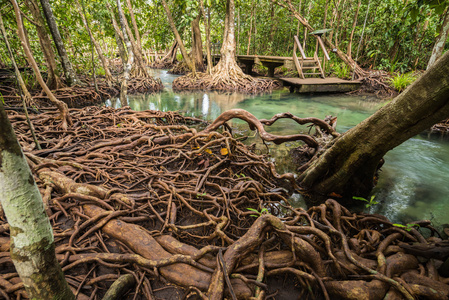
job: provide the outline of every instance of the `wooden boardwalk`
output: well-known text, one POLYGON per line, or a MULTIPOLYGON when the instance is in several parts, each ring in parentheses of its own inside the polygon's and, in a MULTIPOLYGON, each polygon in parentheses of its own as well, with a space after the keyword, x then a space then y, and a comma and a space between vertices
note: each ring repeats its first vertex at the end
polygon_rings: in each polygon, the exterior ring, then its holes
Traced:
POLYGON ((284 85, 285 86, 289 86, 291 92, 295 91, 301 93, 330 93, 347 92, 355 90, 359 88, 362 82, 358 81, 353 81, 345 80, 333 77, 329 77, 324 79, 320 78, 308 78, 304 79, 298 78, 280 78, 284 85))

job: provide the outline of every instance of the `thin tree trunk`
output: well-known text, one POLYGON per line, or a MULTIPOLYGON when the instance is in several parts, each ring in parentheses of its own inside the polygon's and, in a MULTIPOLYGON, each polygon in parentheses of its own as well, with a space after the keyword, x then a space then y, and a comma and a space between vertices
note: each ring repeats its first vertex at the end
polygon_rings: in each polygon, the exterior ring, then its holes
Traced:
POLYGON ((248 38, 247 52, 246 55, 249 55, 250 51, 251 40, 252 34, 253 23, 254 11, 254 1, 252 1, 252 6, 250 20, 250 28, 248 38))
POLYGON ((129 40, 131 44, 134 55, 134 57, 137 63, 136 76, 150 77, 146 69, 145 63, 143 59, 142 54, 139 49, 139 48, 134 39, 133 35, 126 18, 125 17, 123 10, 120 4, 119 13, 120 17, 120 21, 121 23, 123 19, 124 26, 126 30, 128 37, 129 40))
POLYGON ((105 78, 108 85, 111 85, 113 78, 111 73, 109 69, 109 65, 107 60, 104 56, 100 46, 93 35, 91 31, 85 15, 84 10, 80 4, 79 0, 75 0, 76 6, 78 10, 79 15, 81 16, 83 23, 89 35, 91 42, 94 46, 96 50, 105 71, 105 78))
POLYGON ((55 56, 51 43, 50 39, 48 35, 45 27, 45 23, 40 11, 38 3, 34 0, 26 0, 25 2, 28 8, 33 16, 34 22, 39 40, 47 66, 48 75, 47 84, 51 89, 57 89, 63 86, 62 85, 57 68, 55 56))
POLYGON ((356 10, 352 27, 352 30, 350 35, 349 42, 347 48, 347 53, 348 57, 352 57, 351 52, 352 54, 352 45, 353 37, 357 23, 358 16, 361 4, 361 0, 359 0, 358 5, 356 10))
POLYGON ((126 51, 124 47, 124 39, 123 34, 118 25, 113 11, 111 7, 108 2, 106 2, 106 6, 109 12, 114 31, 115 36, 117 45, 122 62, 122 64, 124 67, 127 61, 127 55, 126 51))
POLYGON ((22 102, 27 122, 30 128, 31 133, 37 149, 41 151, 41 147, 36 137, 34 127, 29 117, 28 112, 27 106, 32 104, 32 98, 24 82, 14 58, 14 55, 10 46, 4 26, 1 13, 0 11, 0 28, 9 56, 14 68, 16 79, 18 83, 19 88, 19 92, 22 102))
POLYGON ((427 65, 427 69, 429 69, 441 56, 443 52, 444 48, 449 32, 449 9, 446 9, 446 13, 442 15, 443 22, 442 23, 441 29, 434 45, 431 56, 427 65))
POLYGON ((123 107, 128 105, 127 97, 127 93, 128 83, 134 59, 134 53, 131 47, 131 43, 128 36, 126 28, 125 17, 121 5, 120 0, 116 0, 119 13, 119 18, 122 30, 123 37, 128 50, 128 60, 124 68, 123 81, 122 79, 120 97, 121 106, 123 107))
POLYGON ((68 124, 72 126, 72 121, 68 109, 67 104, 57 99, 45 83, 40 73, 39 69, 35 60, 27 44, 24 30, 22 24, 22 20, 19 7, 16 0, 11 0, 14 7, 18 29, 18 34, 23 48, 29 64, 31 65, 35 74, 37 80, 44 91, 47 95, 50 101, 55 105, 56 105, 60 112, 61 113, 62 125, 63 130, 67 130, 68 124))
POLYGON ((141 54, 142 52, 141 38, 139 33, 138 28, 135 17, 132 5, 130 0, 126 0, 127 6, 129 11, 130 17, 134 30, 135 38, 138 49, 138 50, 141 54))
POLYGON ((33 101, 31 95, 28 90, 24 82, 17 65, 11 48, 9 42, 7 38, 7 35, 2 18, 1 11, 0 12, 0 29, 2 33, 3 38, 7 47, 8 53, 9 53, 9 57, 13 65, 16 77, 18 81, 19 86, 22 91, 24 95, 24 99, 26 103, 28 106, 32 105, 33 101))
POLYGON ((206 33, 206 43, 207 63, 207 73, 210 74, 211 74, 212 67, 213 65, 211 56, 210 39, 210 32, 209 21, 207 17, 205 12, 203 0, 200 0, 200 7, 203 17, 206 33))
POLYGON ((40 0, 45 17, 57 49, 59 55, 61 59, 61 64, 64 71, 65 78, 68 86, 71 86, 78 83, 78 78, 77 80, 76 74, 69 59, 63 42, 57 25, 50 5, 49 0, 40 0))
POLYGON ((173 32, 181 50, 182 55, 187 65, 192 71, 192 73, 196 74, 195 66, 192 62, 187 52, 183 43, 180 35, 174 23, 173 18, 170 11, 166 1, 162 0, 163 7, 164 7, 169 24, 173 32))

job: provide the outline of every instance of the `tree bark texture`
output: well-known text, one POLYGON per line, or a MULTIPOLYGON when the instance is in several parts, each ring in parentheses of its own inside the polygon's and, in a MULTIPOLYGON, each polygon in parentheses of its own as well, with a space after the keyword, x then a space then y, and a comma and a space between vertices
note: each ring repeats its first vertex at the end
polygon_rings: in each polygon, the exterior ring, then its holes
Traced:
POLYGON ((84 10, 80 4, 79 0, 75 0, 78 11, 79 15, 80 15, 83 23, 89 35, 91 42, 94 46, 96 50, 102 64, 105 71, 105 78, 109 86, 110 85, 112 84, 113 78, 111 73, 109 69, 109 64, 107 60, 104 56, 100 46, 93 35, 91 31, 85 15, 84 10))
POLYGON ((69 59, 63 42, 57 25, 50 5, 49 0, 40 0, 45 17, 57 49, 59 55, 61 59, 61 64, 64 71, 65 78, 67 83, 67 85, 71 86, 77 83, 78 81, 76 77, 76 74, 69 59))
POLYGON ((434 45, 431 56, 428 63, 427 68, 428 69, 440 58, 443 52, 444 48, 449 32, 449 9, 446 9, 441 27, 440 33, 436 39, 435 45, 434 45))
POLYGON ((325 197, 332 193, 338 194, 346 197, 357 196, 367 197, 373 186, 373 179, 380 160, 390 150, 434 124, 449 117, 449 51, 440 60, 408 88, 391 102, 383 107, 370 117, 337 138, 327 150, 314 161, 310 165, 298 178, 301 186, 308 190, 325 197))
POLYGON ((39 6, 36 0, 26 0, 25 2, 32 15, 34 20, 37 33, 39 40, 47 66, 48 75, 47 84, 50 89, 57 89, 63 86, 62 85, 57 68, 55 56, 50 39, 47 33, 44 20, 41 14, 39 6))
POLYGON ((361 0, 359 0, 358 3, 358 5, 355 14, 353 23, 352 28, 349 39, 349 42, 347 48, 347 53, 348 57, 352 57, 352 43, 355 30, 357 24, 358 16, 361 5, 361 0))
POLYGON ((203 56, 203 49, 202 44, 201 33, 199 24, 201 16, 201 14, 197 14, 199 15, 193 20, 191 24, 192 30, 192 53, 191 51, 192 59, 195 64, 195 69, 199 71, 203 71, 204 69, 203 56))
POLYGON ((67 130, 68 124, 72 125, 72 121, 70 117, 67 104, 57 99, 53 94, 44 81, 41 75, 37 64, 26 42, 25 32, 24 32, 22 19, 19 7, 16 0, 11 0, 12 5, 13 3, 18 29, 18 34, 27 59, 33 70, 35 74, 37 80, 44 91, 47 95, 49 99, 59 110, 61 114, 62 124, 63 130, 67 130))
POLYGON ((49 220, 46 214, 41 196, 13 130, 2 104, 1 100, 0 103, 0 152, 0 202, 10 225, 11 243, 11 257, 28 294, 31 299, 75 299, 66 281, 55 254, 54 238, 49 220))

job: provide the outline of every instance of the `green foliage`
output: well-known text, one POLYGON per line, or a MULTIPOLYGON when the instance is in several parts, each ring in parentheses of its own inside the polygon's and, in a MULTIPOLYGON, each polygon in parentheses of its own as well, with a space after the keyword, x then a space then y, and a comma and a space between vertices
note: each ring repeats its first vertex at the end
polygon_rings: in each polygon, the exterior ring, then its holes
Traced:
POLYGON ((374 195, 372 196, 371 196, 370 200, 368 200, 362 197, 359 197, 353 196, 353 199, 356 200, 367 202, 365 205, 366 208, 368 208, 379 203, 380 202, 374 201, 375 195, 374 195))
POLYGON ((411 72, 407 73, 401 74, 398 74, 389 79, 390 82, 389 82, 391 86, 395 88, 398 92, 401 92, 408 86, 416 80, 416 76, 411 72))
POLYGON ((405 225, 395 223, 395 224, 392 225, 396 227, 402 228, 407 231, 410 231, 412 228, 417 227, 419 228, 420 227, 419 224, 409 223, 405 225))
POLYGON ((345 79, 349 78, 351 74, 350 71, 350 69, 345 63, 341 62, 343 63, 338 63, 334 64, 332 68, 333 70, 334 75, 340 78, 345 79))
POLYGON ((269 214, 269 212, 267 208, 262 208, 262 210, 260 211, 257 210, 252 208, 246 208, 246 209, 255 213, 257 214, 253 215, 249 215, 252 217, 256 217, 257 218, 263 214, 269 214))

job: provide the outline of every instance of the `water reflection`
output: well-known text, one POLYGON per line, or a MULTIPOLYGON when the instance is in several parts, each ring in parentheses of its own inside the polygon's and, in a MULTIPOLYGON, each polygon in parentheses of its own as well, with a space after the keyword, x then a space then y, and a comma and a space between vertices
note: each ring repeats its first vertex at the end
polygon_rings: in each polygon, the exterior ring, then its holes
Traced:
MULTIPOLYGON (((328 115, 338 116, 337 130, 343 132, 354 126, 375 112, 381 105, 363 97, 342 95, 310 95, 290 94, 286 89, 268 94, 254 96, 237 93, 199 92, 172 92, 171 85, 176 76, 160 70, 153 70, 155 76, 161 78, 166 90, 160 93, 132 96, 128 97, 129 104, 133 110, 148 110, 177 111, 189 116, 200 117, 209 120, 214 120, 224 111, 234 108, 241 108, 249 111, 258 118, 268 119, 277 113, 290 112, 300 117, 312 117, 324 118, 328 115)), ((431 219, 437 224, 449 223, 449 164, 449 142, 436 140, 418 136, 406 142, 387 153, 378 185, 373 192, 380 204, 370 207, 369 212, 384 214, 395 222, 408 222, 419 219, 431 219)), ((288 143, 283 145, 270 147, 269 153, 275 158, 278 172, 295 172, 288 151, 296 143, 288 143)), ((275 134, 293 134, 310 130, 305 126, 300 126, 290 120, 282 119, 266 130, 275 134)), ((248 130, 248 126, 242 121, 233 120, 231 125, 235 127, 237 131, 248 130)), ((112 99, 107 101, 106 105, 120 108, 120 100, 112 99)), ((260 143, 257 148, 258 153, 267 153, 267 147, 260 143)), ((299 197, 292 199, 297 205, 303 205, 303 200, 299 197)), ((261 141, 256 136, 249 141, 261 141)))

